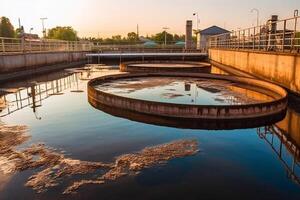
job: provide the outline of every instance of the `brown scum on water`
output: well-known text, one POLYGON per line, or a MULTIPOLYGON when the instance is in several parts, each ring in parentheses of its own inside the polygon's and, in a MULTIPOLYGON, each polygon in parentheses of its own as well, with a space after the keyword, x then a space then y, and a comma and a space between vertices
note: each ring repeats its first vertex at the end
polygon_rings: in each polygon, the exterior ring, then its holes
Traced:
POLYGON ((25 126, 10 126, 0 125, 0 173, 7 174, 12 174, 16 172, 32 169, 40 169, 40 171, 32 175, 25 184, 28 187, 30 187, 38 193, 47 191, 49 188, 57 186, 67 178, 76 175, 80 175, 97 174, 96 178, 89 180, 81 180, 74 182, 64 190, 64 194, 74 193, 82 186, 90 184, 104 184, 109 181, 115 181, 124 176, 132 175, 136 175, 144 169, 151 167, 155 165, 163 164, 172 159, 195 155, 199 150, 197 140, 180 140, 165 144, 152 147, 148 147, 136 153, 122 155, 116 158, 115 162, 111 163, 93 162, 84 161, 71 159, 66 157, 61 153, 42 144, 36 144, 21 150, 15 149, 20 145, 27 141, 30 137, 26 134, 29 129, 25 126))

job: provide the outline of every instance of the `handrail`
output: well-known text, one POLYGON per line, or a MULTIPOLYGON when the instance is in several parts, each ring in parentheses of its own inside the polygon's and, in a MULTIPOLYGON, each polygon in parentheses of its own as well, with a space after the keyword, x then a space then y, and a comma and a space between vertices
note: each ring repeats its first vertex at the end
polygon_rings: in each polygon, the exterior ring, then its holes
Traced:
POLYGON ((21 53, 42 52, 50 52, 65 51, 69 52, 80 51, 91 51, 92 49, 92 43, 91 43, 87 41, 65 41, 61 40, 43 39, 32 39, 18 38, 14 38, 0 37, 0 54, 21 53))
POLYGON ((69 41, 49 39, 38 39, 20 38, 16 38, 0 37, 0 54, 22 53, 41 52, 51 52, 64 51, 68 52, 77 51, 86 51, 109 52, 170 52, 199 52, 201 51, 196 49, 196 46, 190 49, 186 49, 182 46, 173 45, 173 44, 166 45, 146 46, 142 44, 115 44, 109 45, 103 44, 99 45, 88 41, 69 41))
POLYGON ((269 20, 266 24, 230 32, 218 35, 210 36, 208 44, 209 48, 239 49, 264 51, 295 52, 300 52, 300 16, 296 16, 291 18, 279 20, 269 20))

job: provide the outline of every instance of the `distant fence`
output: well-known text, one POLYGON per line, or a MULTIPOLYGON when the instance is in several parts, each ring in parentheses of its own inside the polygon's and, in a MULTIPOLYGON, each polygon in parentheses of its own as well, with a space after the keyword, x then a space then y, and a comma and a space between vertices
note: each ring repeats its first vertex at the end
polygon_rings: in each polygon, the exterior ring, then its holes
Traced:
POLYGON ((169 45, 160 45, 160 44, 153 46, 149 46, 142 44, 123 45, 121 44, 111 44, 107 45, 103 44, 94 44, 92 49, 94 51, 106 53, 111 53, 115 52, 122 53, 128 53, 132 52, 137 53, 164 53, 172 53, 191 52, 189 53, 197 52, 201 52, 200 50, 196 49, 196 46, 190 49, 185 49, 185 47, 184 46, 174 45, 175 44, 169 45))
POLYGON ((0 54, 13 53, 21 53, 40 52, 44 52, 75 51, 91 51, 93 45, 89 42, 83 41, 66 41, 58 40, 38 39, 34 39, 10 38, 0 37, 0 54))
POLYGON ((209 37, 209 47, 212 48, 238 49, 253 50, 267 51, 292 52, 298 52, 299 54, 300 48, 300 16, 296 16, 292 18, 282 20, 278 20, 277 16, 273 16, 266 24, 241 30, 231 32, 219 35, 209 37))
POLYGON ((148 46, 144 44, 104 44, 94 43, 87 41, 66 41, 60 40, 38 39, 30 39, 14 38, 10 38, 0 37, 0 54, 19 53, 42 52, 57 52, 62 51, 66 52, 79 51, 92 51, 102 53, 132 53, 130 52, 139 53, 178 53, 187 52, 191 53, 202 52, 196 49, 196 44, 190 49, 185 49, 185 47, 181 45, 177 45, 173 44, 165 45, 159 44, 151 46, 152 45, 148 46))

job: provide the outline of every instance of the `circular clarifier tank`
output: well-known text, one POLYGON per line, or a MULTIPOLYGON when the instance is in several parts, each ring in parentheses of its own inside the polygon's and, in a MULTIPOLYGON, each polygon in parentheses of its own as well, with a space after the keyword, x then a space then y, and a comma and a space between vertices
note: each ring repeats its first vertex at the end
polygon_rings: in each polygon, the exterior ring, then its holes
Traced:
POLYGON ((145 73, 152 72, 156 73, 159 72, 191 72, 206 73, 210 73, 211 69, 211 64, 202 62, 177 61, 145 61, 141 62, 129 62, 121 63, 120 66, 120 71, 123 72, 135 72, 142 73, 147 72, 145 73))
POLYGON ((287 102, 287 92, 282 88, 271 83, 253 79, 229 76, 206 74, 195 74, 165 73, 163 74, 153 73, 141 74, 125 74, 103 77, 95 79, 89 82, 89 102, 96 107, 100 105, 108 106, 113 108, 151 115, 174 118, 189 119, 206 119, 217 120, 240 119, 246 119, 262 117, 269 117, 272 115, 286 112, 287 102))

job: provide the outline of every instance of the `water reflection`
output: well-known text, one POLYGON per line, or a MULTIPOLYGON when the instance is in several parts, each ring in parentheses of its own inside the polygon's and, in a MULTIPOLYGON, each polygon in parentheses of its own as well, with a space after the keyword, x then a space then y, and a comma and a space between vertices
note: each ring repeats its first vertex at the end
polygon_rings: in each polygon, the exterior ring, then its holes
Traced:
POLYGON ((79 75, 75 73, 71 75, 67 74, 61 74, 63 77, 55 80, 38 83, 32 83, 30 87, 17 89, 17 92, 11 94, 7 94, 2 97, 6 103, 7 107, 2 110, 0 117, 4 117, 27 107, 31 107, 33 112, 37 117, 37 119, 40 119, 37 112, 37 108, 42 106, 42 102, 52 96, 59 95, 63 95, 63 91, 78 85, 78 77, 79 75))
POLYGON ((211 69, 211 73, 213 74, 228 75, 230 74, 221 69, 216 67, 217 66, 212 66, 211 69))
MULTIPOLYGON (((278 157, 281 162, 286 170, 288 178, 294 181, 295 183, 300 184, 300 114, 290 107, 287 112, 283 120, 272 125, 267 125, 257 129, 258 136, 269 144, 271 148, 278 157)), ((212 73, 218 74, 229 75, 230 73, 223 70, 215 66, 212 66, 212 73)), ((296 96, 292 101, 293 106, 294 108, 294 101, 300 101, 296 96)), ((258 94, 252 93, 245 94, 252 96, 258 94)), ((241 73, 236 75, 242 75, 241 73)))
MULTIPOLYGON (((295 142, 295 138, 291 137, 283 130, 279 128, 278 123, 277 125, 262 127, 264 128, 258 128, 258 134, 260 138, 265 140, 267 144, 269 144, 272 149, 285 168, 287 173, 287 177, 295 182, 295 183, 300 184, 300 152, 299 145, 295 142)), ((298 131, 298 136, 296 137, 299 137, 299 128, 298 131)), ((299 120, 299 115, 298 118, 299 120)))
POLYGON ((111 70, 106 67, 98 67, 100 66, 92 67, 87 67, 76 69, 71 69, 54 73, 49 76, 41 76, 37 79, 31 79, 24 81, 13 83, 9 85, 3 85, 1 90, 4 94, 0 98, 0 117, 4 117, 23 109, 28 107, 32 108, 32 110, 37 119, 42 119, 38 115, 38 108, 42 106, 44 101, 49 98, 53 96, 57 96, 64 95, 64 92, 81 93, 85 91, 87 81, 97 77, 107 75, 109 74, 120 73, 116 70, 111 70))
MULTIPOLYGON (((195 187, 196 194, 200 187, 206 191, 211 189, 211 196, 219 188, 217 184, 225 180, 226 184, 220 185, 229 189, 240 187, 247 192, 263 188, 268 183, 273 189, 260 194, 264 197, 268 197, 270 191, 281 194, 282 198, 286 193, 298 195, 299 188, 294 186, 293 182, 299 184, 300 173, 299 175, 300 115, 290 107, 287 115, 264 121, 260 119, 253 120, 251 126, 249 121, 241 121, 237 122, 227 121, 223 123, 196 121, 180 121, 172 119, 159 118, 103 108, 95 107, 111 114, 107 115, 91 108, 86 102, 85 94, 87 81, 95 77, 111 74, 120 73, 116 70, 111 70, 100 67, 102 69, 81 68, 69 70, 20 82, 12 83, 8 86, 2 85, 2 90, 7 92, 0 97, 0 104, 3 109, 1 119, 7 122, 14 122, 13 118, 24 117, 23 122, 30 125, 33 142, 45 141, 52 148, 61 148, 72 154, 69 158, 93 161, 113 161, 115 156, 138 151, 154 144, 160 144, 176 139, 189 138, 198 138, 202 152, 199 156, 182 161, 176 161, 167 166, 160 168, 146 171, 133 181, 135 185, 127 180, 115 185, 84 189, 78 193, 90 195, 96 193, 92 198, 100 197, 104 194, 116 195, 117 191, 121 190, 135 194, 137 188, 142 192, 149 188, 148 192, 154 188, 161 188, 159 195, 172 191, 175 192, 185 187, 181 183, 187 184, 189 188, 195 187), (36 117, 36 123, 26 119, 26 111, 30 110, 36 117), (280 162, 284 168, 289 180, 282 179, 282 168, 277 169, 280 162), (51 113, 53 117, 39 118, 42 112, 51 113), (73 113, 65 114, 66 110, 56 111, 62 108, 60 106, 68 107, 73 113), (240 129, 236 131, 202 131, 197 129, 215 130, 240 129), (77 101, 86 104, 76 111, 77 101), (152 185, 154 181, 163 183, 156 187, 152 185), (274 162, 261 165, 264 159, 274 162), (273 154, 264 151, 270 146, 273 154), (233 177, 234 181, 227 184, 229 177, 233 177), (273 159, 271 155, 275 155, 280 160, 273 159), (219 175, 209 175, 213 171, 219 175), (144 123, 135 123, 129 120, 138 121, 144 123), (172 189, 166 190, 165 184, 172 189), (271 177, 272 179, 269 183, 266 179, 271 177), (122 118, 114 118, 112 114, 122 118), (152 124, 160 126, 150 126, 146 124, 152 124), (195 177, 192 181, 188 176, 195 177), (177 177, 176 181, 170 177, 177 177), (179 186, 172 188, 172 184, 179 186), (254 156, 259 158, 251 160, 254 156), (247 179, 249 172, 251 177, 247 179), (166 180, 173 183, 165 183, 166 180), (244 129, 254 127, 255 129, 244 129), (176 127, 176 129, 166 127, 176 127)), ((5 176, 0 173, 0 186, 1 194, 0 199, 17 199, 31 197, 46 199, 73 198, 74 196, 60 196, 60 191, 55 188, 43 196, 33 196, 33 191, 24 189, 24 182, 33 172, 25 172, 26 178, 21 178, 24 174, 17 174, 12 176, 5 176)), ((180 89, 191 93, 194 89, 189 81, 183 81, 180 89)), ((257 94, 237 90, 247 96, 254 96, 257 94)), ((183 194, 188 198, 193 194, 188 192, 183 194)), ((226 196, 236 195, 240 197, 241 193, 237 192, 226 196)), ((175 92, 169 89, 170 93, 175 92)))
POLYGON ((278 95, 270 91, 255 87, 223 80, 216 80, 200 78, 168 77, 145 77, 141 78, 131 78, 109 81, 103 84, 97 85, 94 87, 98 90, 113 94, 120 96, 138 99, 142 100, 155 101, 167 103, 200 105, 233 105, 252 104, 265 102, 269 102, 279 97, 278 95))
POLYGON ((244 119, 240 120, 223 120, 189 119, 182 119, 178 120, 178 118, 167 117, 150 115, 139 113, 123 109, 118 109, 100 104, 92 98, 89 98, 89 103, 95 108, 102 111, 114 116, 119 117, 133 121, 140 122, 153 125, 161 126, 178 128, 182 129, 211 130, 227 130, 240 129, 255 128, 267 125, 271 125, 280 121, 284 119, 286 112, 275 115, 265 117, 261 117, 253 119, 249 119, 245 121, 244 119))

